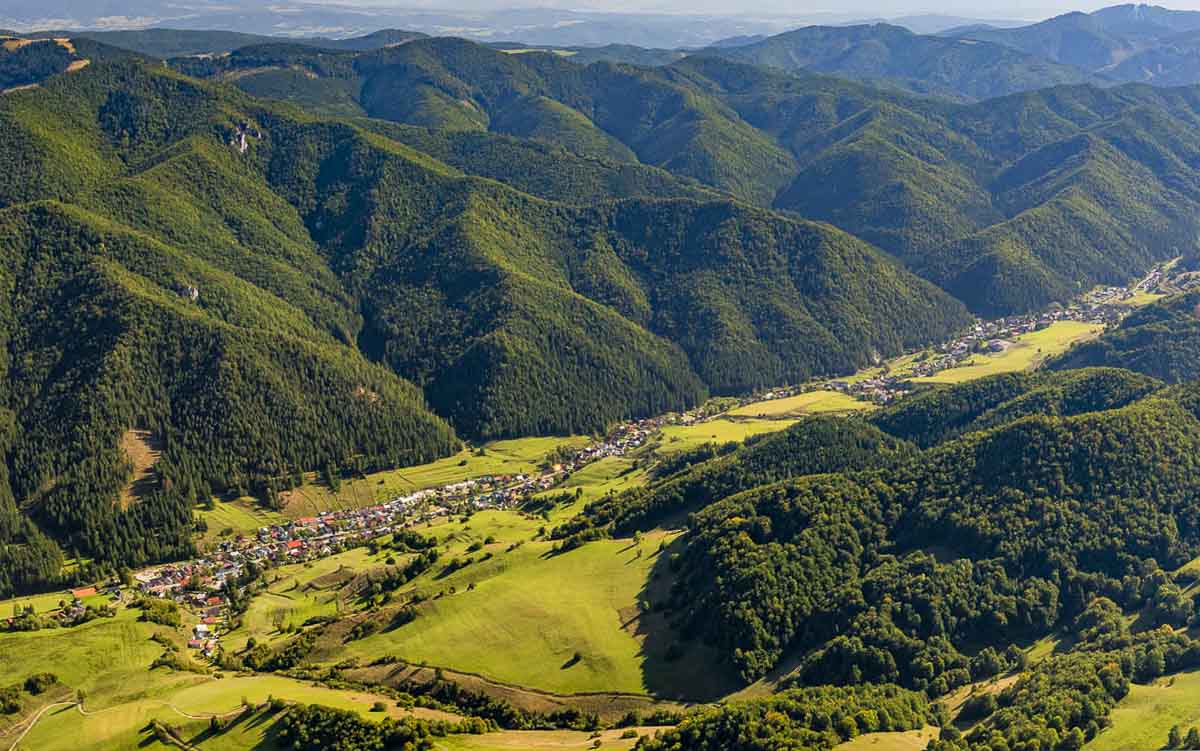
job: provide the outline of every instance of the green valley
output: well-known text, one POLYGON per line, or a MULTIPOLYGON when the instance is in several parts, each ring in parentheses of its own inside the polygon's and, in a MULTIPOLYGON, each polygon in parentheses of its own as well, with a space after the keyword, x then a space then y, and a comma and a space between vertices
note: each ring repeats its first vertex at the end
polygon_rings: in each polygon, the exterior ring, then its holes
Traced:
MULTIPOLYGON (((600 749, 632 751, 1064 751, 1200 747, 1195 695, 1200 667, 1200 260, 1200 88, 1141 86, 1125 60, 1162 60, 1149 79, 1177 77, 1200 16, 1112 9, 1008 28, 951 28, 935 37, 883 23, 813 26, 680 49, 468 39, 403 31, 320 24, 285 37, 251 33, 270 8, 238 17, 245 28, 3 32, 0 61, 0 533, 0 750, 377 751, 600 749)), ((555 32, 589 34, 600 13, 555 32)), ((553 10, 523 9, 532 30, 553 10)))

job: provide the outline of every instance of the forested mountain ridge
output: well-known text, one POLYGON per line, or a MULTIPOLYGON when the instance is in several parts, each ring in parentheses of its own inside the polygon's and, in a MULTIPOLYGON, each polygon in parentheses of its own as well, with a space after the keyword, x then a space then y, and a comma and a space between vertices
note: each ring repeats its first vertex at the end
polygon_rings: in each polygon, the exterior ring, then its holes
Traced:
MULTIPOLYGON (((252 93, 289 97, 303 106, 360 112, 441 133, 436 138, 484 141, 484 134, 516 136, 562 148, 584 158, 617 164, 649 189, 657 168, 754 202, 829 222, 898 256, 913 270, 942 286, 979 313, 990 315, 1038 308, 1097 283, 1114 283, 1177 252, 1195 234, 1200 182, 1190 156, 1196 149, 1197 95, 1192 89, 1057 87, 965 106, 810 74, 789 74, 700 54, 658 69, 598 62, 584 67, 545 53, 509 54, 461 40, 430 39, 369 53, 318 53, 300 48, 254 47, 216 61, 174 61, 186 73, 229 79, 252 93), (295 89, 255 78, 266 67, 297 82, 295 89)), ((515 169, 514 186, 531 190, 515 169)), ((484 173, 504 179, 509 170, 484 173)))
MULTIPOLYGON (((1080 739, 1096 736, 1110 707, 1125 694, 1117 684, 1087 700, 1101 703, 1057 720, 1039 702, 1080 702, 1074 691, 1091 692, 1071 676, 1098 649, 1130 649, 1117 671, 1126 683, 1197 665, 1200 654, 1180 632, 1157 627, 1192 623, 1195 606, 1168 573, 1200 553, 1200 522, 1189 500, 1197 491, 1193 464, 1200 437, 1194 386, 1166 388, 1159 381, 1120 369, 1085 370, 999 376, 916 395, 869 418, 809 418, 781 434, 687 465, 641 489, 595 502, 583 515, 622 534, 660 522, 664 513, 691 511, 679 551, 665 564, 678 577, 665 611, 684 636, 712 645, 750 682, 774 669, 773 686, 893 683, 934 696, 1010 670, 1019 685, 995 703, 965 710, 959 726, 972 727, 969 748, 996 734, 1010 739, 1078 730, 1080 739), (1061 662, 1031 667, 1020 645, 1063 630, 1079 640, 1079 653, 1064 645, 1061 662), (1137 630, 1111 623, 1109 613, 1140 613, 1137 630), (1156 667, 1142 655, 1154 647, 1173 655, 1156 667)), ((577 522, 566 529, 576 544, 588 536, 577 522)), ((734 723, 742 709, 729 707, 720 718, 734 723)), ((681 748, 708 748, 695 737, 681 748)), ((958 735, 942 733, 942 741, 957 745, 958 735)))
POLYGON ((1103 81, 1079 68, 1050 61, 1001 44, 916 34, 903 27, 881 24, 831 27, 811 26, 780 34, 748 45, 704 51, 749 63, 791 71, 805 70, 898 87, 917 93, 939 95, 970 100, 984 99, 1064 84, 1099 83, 1103 81))
POLYGON ((231 31, 163 28, 121 30, 43 31, 24 35, 28 38, 63 37, 86 40, 150 57, 162 59, 186 56, 219 55, 249 46, 286 43, 330 50, 371 50, 427 37, 419 32, 395 29, 384 29, 360 36, 344 38, 277 36, 231 31))
POLYGON ((8 90, 34 85, 47 78, 71 70, 77 70, 94 62, 121 59, 131 56, 129 52, 84 38, 74 39, 66 37, 32 38, 9 36, 0 31, 0 93, 8 90))
MULTIPOLYGON (((966 322, 964 308, 869 246, 837 230, 738 204, 655 172, 657 183, 612 181, 611 192, 585 206, 553 202, 465 173, 373 130, 338 121, 322 121, 135 61, 95 65, 0 99, 0 154, 14 170, 0 188, 0 211, 7 262, 5 402, 9 464, 3 515, 4 592, 38 586, 56 578, 64 551, 119 566, 184 555, 190 546, 191 506, 217 492, 253 492, 269 499, 300 472, 333 467, 379 468, 427 461, 452 451, 457 440, 443 418, 473 437, 601 430, 612 420, 688 407, 712 390, 739 390, 823 372, 847 372, 880 357, 944 335, 966 322), (131 428, 147 429, 164 443, 155 492, 124 508, 116 501, 131 471, 118 441, 131 428), (691 197, 610 199, 658 187, 691 197)), ((522 156, 524 143, 510 140, 495 146, 522 156)))
POLYGON ((1028 26, 1003 29, 981 27, 949 32, 949 36, 998 44, 1035 56, 1049 62, 1069 65, 1116 82, 1143 82, 1161 86, 1168 86, 1200 83, 1200 71, 1195 64, 1197 52, 1197 33, 1200 29, 1200 15, 1194 11, 1178 11, 1156 6, 1127 4, 1109 7, 1091 13, 1071 12, 1028 26))

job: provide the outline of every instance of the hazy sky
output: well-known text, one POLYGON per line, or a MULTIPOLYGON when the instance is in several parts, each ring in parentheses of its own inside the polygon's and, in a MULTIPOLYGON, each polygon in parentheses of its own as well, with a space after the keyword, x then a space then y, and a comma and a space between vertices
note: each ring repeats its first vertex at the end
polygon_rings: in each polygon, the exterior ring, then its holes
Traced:
MULTIPOLYGON (((492 9, 508 7, 546 7, 585 10, 690 12, 733 14, 763 14, 801 16, 820 13, 849 14, 868 16, 891 16, 928 13, 939 13, 977 17, 1039 19, 1074 10, 1088 11, 1120 3, 1120 0, 1083 0, 1075 2, 1071 0, 394 0, 350 0, 362 4, 438 9, 492 9)), ((1176 9, 1200 10, 1200 0, 1168 0, 1154 4, 1176 9)))

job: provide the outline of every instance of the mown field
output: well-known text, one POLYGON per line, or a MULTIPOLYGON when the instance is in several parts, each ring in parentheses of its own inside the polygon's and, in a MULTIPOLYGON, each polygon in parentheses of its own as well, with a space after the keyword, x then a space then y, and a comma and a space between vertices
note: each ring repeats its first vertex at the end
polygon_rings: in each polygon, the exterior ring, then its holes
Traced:
POLYGON ((665 533, 656 533, 635 544, 627 540, 605 540, 559 555, 550 555, 549 543, 530 543, 506 554, 503 541, 487 548, 494 557, 439 580, 435 576, 418 579, 415 588, 448 593, 421 606, 419 618, 409 625, 347 645, 346 654, 366 659, 383 654, 483 675, 505 682, 560 693, 599 691, 643 693, 648 690, 643 672, 642 644, 631 624, 638 614, 637 604, 665 533))
POLYGON ((920 751, 926 747, 931 740, 936 739, 939 733, 939 728, 931 726, 922 729, 902 732, 891 732, 869 733, 861 735, 836 747, 835 751, 920 751))
POLYGON ((873 409, 874 405, 836 391, 817 390, 781 399, 762 401, 742 406, 727 413, 729 417, 755 417, 762 418, 795 417, 816 414, 839 413, 861 411, 873 409))
POLYGON ((719 418, 692 425, 670 425, 662 427, 660 443, 657 447, 657 452, 665 454, 682 452, 710 442, 723 443, 733 441, 740 442, 759 434, 784 430, 797 421, 790 419, 728 419, 719 418))
POLYGON ((261 704, 272 698, 298 703, 316 703, 355 712, 366 718, 414 716, 436 719, 458 719, 456 715, 424 709, 403 710, 382 694, 334 689, 278 676, 266 675, 216 678, 193 676, 191 682, 164 683, 152 672, 148 677, 151 684, 144 697, 101 709, 93 708, 91 701, 86 701, 82 712, 75 706, 55 708, 45 715, 22 741, 21 748, 78 751, 118 749, 142 749, 148 746, 145 727, 154 720, 178 727, 183 737, 209 751, 248 748, 271 748, 273 717, 261 716, 237 724, 227 733, 213 734, 209 729, 210 716, 232 718, 242 712, 243 702, 261 704), (386 706, 382 713, 371 710, 376 701, 386 706))

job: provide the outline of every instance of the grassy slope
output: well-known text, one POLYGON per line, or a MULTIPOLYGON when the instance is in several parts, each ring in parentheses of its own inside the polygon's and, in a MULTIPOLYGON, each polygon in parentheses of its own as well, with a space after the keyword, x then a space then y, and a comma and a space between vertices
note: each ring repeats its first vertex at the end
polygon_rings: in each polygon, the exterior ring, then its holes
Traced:
MULTIPOLYGON (((226 749, 257 748, 270 737, 273 718, 265 717, 239 723, 228 733, 209 738, 207 719, 211 714, 226 716, 238 712, 244 699, 257 704, 273 697, 300 703, 317 703, 356 712, 368 718, 401 717, 410 714, 385 697, 367 692, 332 689, 279 676, 255 676, 233 677, 218 680, 192 677, 197 679, 190 685, 159 688, 142 699, 99 710, 88 708, 86 717, 72 706, 53 710, 43 717, 22 743, 22 748, 78 751, 157 748, 146 742, 147 736, 142 730, 153 719, 181 728, 183 737, 198 742, 203 751, 222 751, 226 749), (388 706, 385 713, 370 712, 375 701, 382 701, 388 706)), ((453 714, 417 709, 412 712, 421 717, 453 719, 453 714)))
MULTIPOLYGON (((406 626, 345 644, 339 635, 323 638, 313 659, 331 665, 352 656, 364 664, 385 655, 482 675, 499 681, 551 692, 610 691, 675 695, 699 692, 711 695, 718 680, 706 671, 707 657, 689 649, 684 658, 669 664, 664 658, 670 639, 655 615, 639 620, 637 602, 666 583, 648 580, 661 546, 675 537, 673 533, 653 532, 636 544, 630 539, 600 541, 562 555, 552 555, 552 543, 535 539, 546 520, 514 511, 491 511, 417 527, 419 532, 437 538, 443 560, 474 558, 473 563, 446 575, 440 565, 397 591, 397 602, 416 590, 431 599, 419 606, 419 619, 406 626), (491 537, 496 541, 473 553, 467 547, 491 537), (577 651, 582 659, 567 667, 577 651)), ((269 591, 252 602, 241 629, 226 638, 227 648, 239 649, 250 636, 268 643, 281 643, 290 637, 277 631, 276 624, 301 623, 312 616, 356 613, 353 577, 373 569, 386 569, 387 551, 372 555, 361 548, 310 564, 284 567, 273 572, 269 591)), ((613 457, 591 465, 568 480, 566 487, 582 489, 581 497, 549 511, 552 524, 571 515, 591 499, 645 482, 644 470, 634 469, 632 459, 613 457)), ((760 421, 757 426, 781 429, 792 421, 760 421)), ((744 423, 718 422, 721 427, 737 428, 744 423)), ((395 554, 395 565, 403 565, 407 557, 395 554)))
POLYGON ((608 691, 642 693, 647 691, 639 638, 623 625, 636 615, 638 597, 646 583, 660 541, 670 538, 662 533, 646 536, 639 547, 628 540, 606 540, 557 556, 548 556, 549 543, 529 543, 508 554, 505 542, 496 543, 492 561, 475 564, 439 582, 425 577, 415 583, 420 590, 456 586, 459 593, 442 597, 423 607, 417 621, 394 631, 381 633, 347 646, 347 653, 364 658, 386 654, 485 675, 506 682, 557 692, 608 691), (583 659, 570 665, 576 651, 583 659), (477 583, 474 591, 465 591, 471 582, 477 583))
POLYGON ((147 672, 148 667, 163 651, 163 647, 149 640, 152 634, 166 629, 155 625, 138 622, 134 611, 121 610, 116 618, 97 620, 77 628, 2 635, 0 639, 0 685, 10 685, 35 672, 53 672, 67 685, 85 691, 89 697, 89 707, 101 708, 145 697, 146 692, 163 683, 194 680, 196 676, 173 678, 162 671, 147 672))
POLYGON ((1177 724, 1186 732, 1189 727, 1200 725, 1200 671, 1190 671, 1158 680, 1150 685, 1131 685, 1129 693, 1111 713, 1112 727, 1102 732, 1086 748, 1096 751, 1118 751, 1122 749, 1155 749, 1164 747, 1170 727, 1177 724))
POLYGON ((939 729, 931 726, 918 730, 899 732, 867 733, 837 746, 834 751, 923 751, 930 741, 938 737, 939 729))

